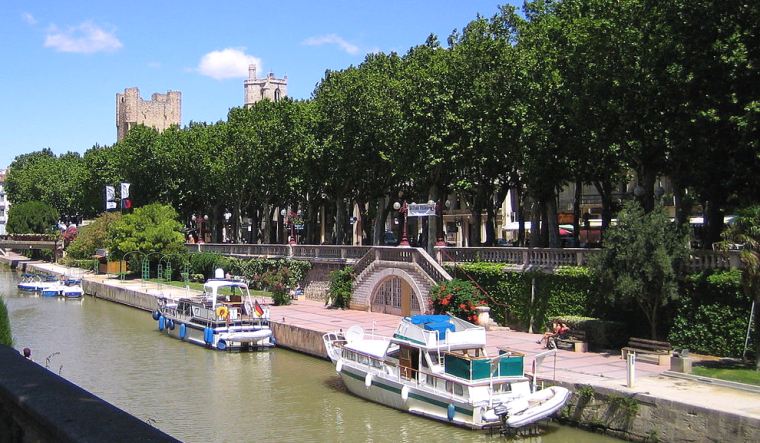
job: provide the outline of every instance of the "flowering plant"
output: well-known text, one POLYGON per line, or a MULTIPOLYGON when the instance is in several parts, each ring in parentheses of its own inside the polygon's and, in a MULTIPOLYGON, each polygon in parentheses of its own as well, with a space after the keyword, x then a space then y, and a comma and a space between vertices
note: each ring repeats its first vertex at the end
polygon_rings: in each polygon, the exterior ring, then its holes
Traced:
POLYGON ((459 318, 472 322, 477 322, 477 313, 475 307, 485 305, 485 297, 479 289, 469 282, 457 279, 440 283, 432 287, 430 291, 431 307, 436 314, 449 313, 459 318))

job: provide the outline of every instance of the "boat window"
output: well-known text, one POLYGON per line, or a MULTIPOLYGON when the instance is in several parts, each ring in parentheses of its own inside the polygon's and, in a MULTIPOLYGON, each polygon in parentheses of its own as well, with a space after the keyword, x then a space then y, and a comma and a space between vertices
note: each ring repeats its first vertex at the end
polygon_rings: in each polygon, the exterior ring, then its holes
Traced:
POLYGON ((446 381, 445 384, 445 391, 451 393, 453 390, 453 385, 454 383, 450 381, 446 381))
POLYGON ((426 384, 430 386, 435 386, 435 378, 431 375, 426 375, 426 384))
POLYGON ((382 369, 383 367, 382 363, 380 360, 376 359, 372 358, 374 359, 371 359, 371 366, 378 369, 382 369))
POLYGON ((367 356, 359 354, 359 363, 366 365, 368 365, 369 361, 367 360, 369 360, 367 356))
POLYGON ((506 392, 511 392, 511 385, 508 383, 502 383, 500 384, 494 384, 493 388, 493 392, 495 393, 506 392))
POLYGON ((458 383, 454 383, 453 386, 454 390, 453 391, 455 395, 462 396, 464 395, 464 390, 462 385, 458 383))
POLYGON ((386 354, 389 358, 390 357, 398 359, 400 351, 399 345, 395 343, 391 343, 388 348, 386 354))

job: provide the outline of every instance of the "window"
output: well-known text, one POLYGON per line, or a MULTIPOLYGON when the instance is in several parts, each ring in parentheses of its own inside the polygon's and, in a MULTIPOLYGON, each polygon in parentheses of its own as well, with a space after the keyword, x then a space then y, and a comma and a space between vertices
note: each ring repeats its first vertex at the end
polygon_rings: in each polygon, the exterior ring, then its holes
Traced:
POLYGON ((454 383, 453 386, 454 389, 453 390, 454 394, 459 396, 463 396, 464 392, 463 386, 462 385, 458 383, 454 383))

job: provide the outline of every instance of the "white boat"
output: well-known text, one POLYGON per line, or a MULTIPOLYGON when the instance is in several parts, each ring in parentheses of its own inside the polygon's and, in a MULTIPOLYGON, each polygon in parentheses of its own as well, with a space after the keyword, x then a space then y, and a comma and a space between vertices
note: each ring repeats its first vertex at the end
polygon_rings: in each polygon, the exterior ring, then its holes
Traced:
MULTIPOLYGON (((52 282, 51 284, 47 284, 43 287, 40 288, 41 295, 44 297, 55 297, 62 296, 63 292, 66 287, 65 285, 58 283, 52 282)), ((47 281, 42 283, 48 283, 47 281)))
POLYGON ((346 331, 324 334, 323 340, 329 355, 348 390, 358 396, 411 413, 470 428, 480 429, 494 427, 518 428, 549 417, 560 409, 568 399, 569 392, 566 388, 555 386, 539 391, 532 390, 530 380, 524 375, 524 354, 501 349, 498 355, 489 356, 485 350, 486 336, 484 328, 447 315, 418 315, 403 318, 392 337, 366 336, 360 327, 354 325, 346 331))
POLYGON ((63 286, 62 295, 67 298, 81 298, 83 295, 83 289, 81 285, 77 284, 63 286))
POLYGON ((222 279, 210 279, 205 283, 203 295, 192 298, 185 298, 175 301, 159 297, 158 309, 153 312, 153 317, 158 323, 158 329, 182 340, 218 350, 254 350, 274 346, 274 342, 269 324, 269 310, 261 306, 256 300, 252 299, 246 283, 238 280, 222 279))

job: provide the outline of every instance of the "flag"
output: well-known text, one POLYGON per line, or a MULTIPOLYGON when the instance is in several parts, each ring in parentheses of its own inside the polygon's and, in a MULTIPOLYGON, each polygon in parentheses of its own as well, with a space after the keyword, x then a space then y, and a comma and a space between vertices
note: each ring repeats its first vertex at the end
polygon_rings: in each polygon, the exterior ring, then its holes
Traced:
POLYGON ((106 186, 105 189, 106 197, 106 201, 109 202, 115 201, 115 188, 112 186, 106 186))
POLYGON ((256 314, 258 317, 262 317, 264 314, 264 312, 257 300, 254 300, 254 310, 256 314))
POLYGON ((129 193, 130 183, 121 183, 120 186, 120 198, 123 200, 129 198, 129 193))

